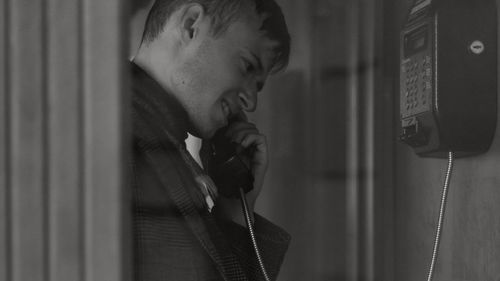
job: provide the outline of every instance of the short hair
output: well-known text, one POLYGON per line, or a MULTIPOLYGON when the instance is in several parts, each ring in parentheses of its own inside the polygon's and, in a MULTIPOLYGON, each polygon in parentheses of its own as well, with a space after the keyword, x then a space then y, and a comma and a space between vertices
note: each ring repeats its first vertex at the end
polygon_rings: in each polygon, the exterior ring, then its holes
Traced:
POLYGON ((212 35, 217 36, 225 32, 229 26, 241 16, 248 11, 248 7, 254 7, 257 14, 264 17, 262 25, 260 29, 270 39, 279 43, 278 47, 274 50, 275 54, 271 67, 271 74, 286 68, 289 60, 291 40, 285 20, 280 6, 273 0, 156 0, 151 9, 147 18, 142 38, 142 42, 147 44, 155 40, 159 34, 163 31, 164 26, 171 15, 182 6, 191 3, 198 3, 204 8, 207 15, 211 16, 212 24, 212 35))

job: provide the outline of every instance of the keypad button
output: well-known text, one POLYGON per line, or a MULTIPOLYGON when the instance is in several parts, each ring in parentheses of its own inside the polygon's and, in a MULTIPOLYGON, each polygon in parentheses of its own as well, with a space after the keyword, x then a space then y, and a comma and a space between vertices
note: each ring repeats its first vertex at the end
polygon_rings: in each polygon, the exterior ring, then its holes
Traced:
POLYGON ((428 55, 425 59, 424 68, 430 68, 431 66, 431 59, 428 55))

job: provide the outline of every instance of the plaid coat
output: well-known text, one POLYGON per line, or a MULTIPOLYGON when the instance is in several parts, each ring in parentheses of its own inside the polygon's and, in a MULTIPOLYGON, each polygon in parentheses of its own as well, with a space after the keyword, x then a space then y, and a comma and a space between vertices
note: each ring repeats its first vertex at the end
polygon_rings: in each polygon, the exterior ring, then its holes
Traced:
MULTIPOLYGON (((246 228, 232 222, 219 220, 208 211, 190 166, 186 162, 186 156, 181 153, 182 148, 177 144, 183 144, 187 134, 187 115, 182 106, 138 66, 132 63, 132 121, 133 125, 132 176, 134 247, 134 281, 193 280, 264 280, 259 268, 246 228)), ((274 279, 276 278, 290 239, 288 234, 259 215, 255 214, 255 227, 257 238, 268 273, 274 279)))

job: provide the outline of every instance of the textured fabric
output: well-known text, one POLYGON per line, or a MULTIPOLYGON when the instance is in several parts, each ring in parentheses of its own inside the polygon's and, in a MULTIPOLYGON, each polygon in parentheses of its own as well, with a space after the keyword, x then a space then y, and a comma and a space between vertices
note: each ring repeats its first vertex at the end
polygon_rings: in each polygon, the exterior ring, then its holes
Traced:
MULTIPOLYGON (((192 167, 191 159, 187 161, 183 149, 184 140, 187 135, 188 116, 177 100, 166 92, 138 66, 132 64, 133 106, 132 110, 133 132, 132 168, 134 247, 134 272, 136 281, 191 280, 263 280, 246 228, 232 222, 220 221, 208 212, 203 196, 195 179, 197 173, 204 173, 200 168, 192 167)), ((290 239, 289 235, 281 229, 256 214, 255 230, 266 267, 272 278, 276 278, 290 239)))

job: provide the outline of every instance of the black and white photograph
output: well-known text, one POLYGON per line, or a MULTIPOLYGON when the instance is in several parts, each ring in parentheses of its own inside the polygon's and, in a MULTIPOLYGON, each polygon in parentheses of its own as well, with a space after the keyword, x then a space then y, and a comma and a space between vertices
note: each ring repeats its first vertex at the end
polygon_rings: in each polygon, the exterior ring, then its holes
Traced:
POLYGON ((500 281, 500 158, 498 45, 500 2, 493 0, 0 0, 0 281, 500 281))

